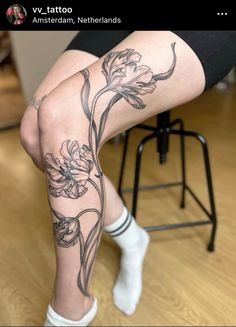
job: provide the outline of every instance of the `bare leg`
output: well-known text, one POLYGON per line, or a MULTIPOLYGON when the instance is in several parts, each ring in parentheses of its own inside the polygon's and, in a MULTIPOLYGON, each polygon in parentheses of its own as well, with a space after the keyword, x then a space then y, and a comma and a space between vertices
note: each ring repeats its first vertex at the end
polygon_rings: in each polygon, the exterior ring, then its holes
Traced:
MULTIPOLYGON (((70 247, 64 248, 57 240, 57 247, 58 267, 53 305, 60 314, 72 319, 80 319, 90 304, 86 289, 80 282, 77 294, 74 290, 77 279, 84 270, 84 264, 81 260, 81 248, 84 249, 83 243, 77 234, 76 244, 70 243, 72 235, 77 227, 86 240, 97 222, 102 220, 103 210, 104 186, 102 182, 102 176, 97 157, 97 151, 104 142, 114 135, 158 113, 190 100, 197 96, 203 91, 205 82, 203 70, 197 57, 185 43, 171 32, 136 32, 121 43, 115 50, 120 52, 111 54, 117 59, 115 68, 111 63, 111 56, 106 56, 89 67, 85 72, 76 74, 59 85, 45 100, 39 110, 39 116, 40 140, 42 152, 46 164, 47 176, 49 183, 49 199, 53 212, 54 226, 58 227, 58 223, 65 222, 65 218, 74 218, 66 220, 75 223, 67 230, 71 233, 65 235, 62 240, 69 242, 70 247), (74 182, 83 187, 69 193, 67 185, 56 185, 54 177, 59 164, 63 169, 59 173, 65 177, 74 172, 64 170, 66 163, 64 159, 70 160, 75 155, 75 151, 80 152, 85 161, 84 175, 78 172, 74 182), (89 208, 93 208, 78 228, 75 217, 89 208), (99 192, 95 192, 96 188, 92 187, 90 179, 97 185, 99 192), (176 52, 177 60, 173 67, 174 47, 176 52), (127 49, 134 49, 138 53, 133 53, 127 49), (80 257, 80 263, 76 265, 77 258, 80 257), (74 142, 72 147, 72 141, 78 141, 79 146, 74 142), (89 84, 89 102, 87 98, 89 84), (103 198, 101 202, 97 193, 103 198), (60 197, 56 190, 60 190, 60 197), (109 111, 109 115, 103 114, 109 111), (95 211, 99 212, 96 217, 95 211), (82 145, 87 146, 81 149, 82 145)), ((91 249, 88 261, 90 268, 94 257, 94 249, 91 249)), ((99 240, 99 231, 95 230, 97 234, 92 234, 99 240)))

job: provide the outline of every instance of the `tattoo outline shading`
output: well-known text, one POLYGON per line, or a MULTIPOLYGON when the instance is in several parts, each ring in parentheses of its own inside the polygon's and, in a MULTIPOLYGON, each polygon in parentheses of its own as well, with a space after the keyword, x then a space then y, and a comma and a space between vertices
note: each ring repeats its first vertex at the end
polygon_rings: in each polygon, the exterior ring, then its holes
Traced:
POLYGON ((47 96, 48 95, 45 95, 39 99, 36 99, 35 95, 31 100, 30 99, 29 106, 33 106, 36 110, 38 110, 41 104, 47 96))

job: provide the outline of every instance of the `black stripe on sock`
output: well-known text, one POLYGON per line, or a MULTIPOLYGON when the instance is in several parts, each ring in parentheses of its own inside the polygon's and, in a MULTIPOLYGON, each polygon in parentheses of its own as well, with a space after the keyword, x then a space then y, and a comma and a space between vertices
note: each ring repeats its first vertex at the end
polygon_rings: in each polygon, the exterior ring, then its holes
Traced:
MULTIPOLYGON (((132 217, 129 213, 128 218, 127 220, 126 218, 126 222, 128 221, 127 225, 126 225, 121 231, 119 227, 119 231, 117 233, 113 234, 114 232, 111 234, 110 235, 110 236, 115 237, 116 237, 124 233, 129 227, 131 223, 133 218, 132 217)), ((123 223, 122 226, 124 225, 123 223)))
POLYGON ((133 216, 129 215, 130 216, 130 220, 127 225, 123 230, 116 234, 114 235, 113 233, 112 237, 116 237, 124 233, 129 227, 132 222, 132 217, 133 216))
POLYGON ((127 215, 125 221, 117 228, 111 231, 108 231, 109 234, 115 233, 119 231, 127 222, 129 220, 129 216, 130 216, 129 212, 127 210, 127 215))

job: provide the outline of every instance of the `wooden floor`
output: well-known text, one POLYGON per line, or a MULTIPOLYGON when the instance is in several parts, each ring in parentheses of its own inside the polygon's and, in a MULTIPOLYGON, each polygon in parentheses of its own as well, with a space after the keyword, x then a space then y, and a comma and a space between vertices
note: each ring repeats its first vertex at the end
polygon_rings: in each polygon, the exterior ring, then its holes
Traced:
MULTIPOLYGON (((119 251, 107 236, 103 237, 92 281, 92 288, 99 301, 99 311, 92 325, 107 326, 188 326, 227 326, 236 324, 236 139, 236 88, 232 86, 226 91, 211 90, 193 102, 172 111, 172 117, 182 117, 188 129, 197 131, 206 136, 209 144, 219 224, 215 254, 207 252, 206 247, 211 226, 204 226, 187 229, 157 232, 151 234, 151 243, 145 260, 144 273, 143 294, 135 314, 131 317, 125 317, 112 304, 111 290, 119 263, 119 251)), ((1 215, 0 224, 0 325, 41 325, 51 293, 55 263, 52 233, 43 175, 36 169, 19 144, 19 129, 12 129, 0 132, 0 183, 1 187, 0 200, 1 215)), ((187 196, 187 209, 178 209, 180 190, 176 188, 143 192, 140 197, 138 219, 141 225, 174 222, 206 218, 191 198, 187 196)), ((171 141, 167 165, 159 166, 154 142, 147 146, 143 160, 142 183, 149 183, 178 181, 180 169, 179 162, 179 142, 174 136, 171 141)), ((200 147, 195 140, 187 140, 187 165, 189 185, 197 192, 203 202, 207 204, 206 188, 200 147)), ((116 184, 122 146, 109 143, 104 146, 101 155, 101 162, 105 172, 116 184)), ((135 130, 133 134, 129 154, 129 162, 125 181, 127 186, 132 182, 134 146, 144 132, 135 130)), ((130 205, 130 195, 126 198, 130 205)))

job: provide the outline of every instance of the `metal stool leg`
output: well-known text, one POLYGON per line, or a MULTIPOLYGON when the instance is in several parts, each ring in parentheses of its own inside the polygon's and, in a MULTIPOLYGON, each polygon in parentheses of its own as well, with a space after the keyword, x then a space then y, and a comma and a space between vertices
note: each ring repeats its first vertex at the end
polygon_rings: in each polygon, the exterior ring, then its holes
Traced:
POLYGON ((185 138, 184 129, 184 125, 183 120, 178 118, 171 122, 169 126, 170 126, 170 134, 172 134, 172 130, 173 126, 178 125, 176 124, 180 125, 179 132, 175 133, 173 134, 176 134, 180 136, 180 146, 181 174, 181 184, 182 188, 181 191, 180 208, 185 208, 185 204, 186 184, 186 165, 185 146, 185 141, 184 136, 185 138))
POLYGON ((212 230, 209 243, 208 246, 207 250, 213 252, 215 248, 215 241, 217 226, 217 218, 215 204, 213 188, 210 164, 209 155, 207 143, 204 137, 201 136, 200 139, 198 136, 199 141, 201 142, 204 156, 205 168, 207 181, 208 187, 209 198, 211 210, 211 215, 210 219, 212 220, 212 230))
POLYGON ((212 231, 210 236, 210 240, 207 247, 208 251, 209 251, 213 252, 215 248, 215 241, 217 226, 217 218, 215 204, 213 188, 210 164, 209 155, 207 143, 204 137, 201 135, 195 132, 189 131, 183 131, 183 134, 187 136, 192 136, 196 138, 201 143, 203 152, 205 168, 206 177, 207 181, 208 191, 210 206, 211 211, 210 215, 208 215, 212 223, 212 231))
POLYGON ((139 143, 136 154, 135 174, 134 179, 133 198, 132 205, 132 214, 136 219, 137 205, 138 200, 139 182, 140 173, 141 163, 141 159, 143 151, 144 146, 146 142, 156 137, 157 135, 157 133, 153 133, 143 138, 141 142, 139 143))
POLYGON ((118 193, 124 202, 124 200, 122 192, 122 188, 124 173, 125 166, 127 155, 128 145, 130 130, 128 130, 125 135, 123 151, 122 156, 121 166, 120 170, 118 186, 118 193))
POLYGON ((181 165, 181 170, 182 184, 182 188, 180 204, 180 208, 185 208, 185 202, 186 184, 186 162, 185 149, 185 145, 184 134, 182 133, 184 130, 184 124, 182 120, 179 120, 180 126, 180 132, 181 130, 180 138, 180 147, 181 165))

